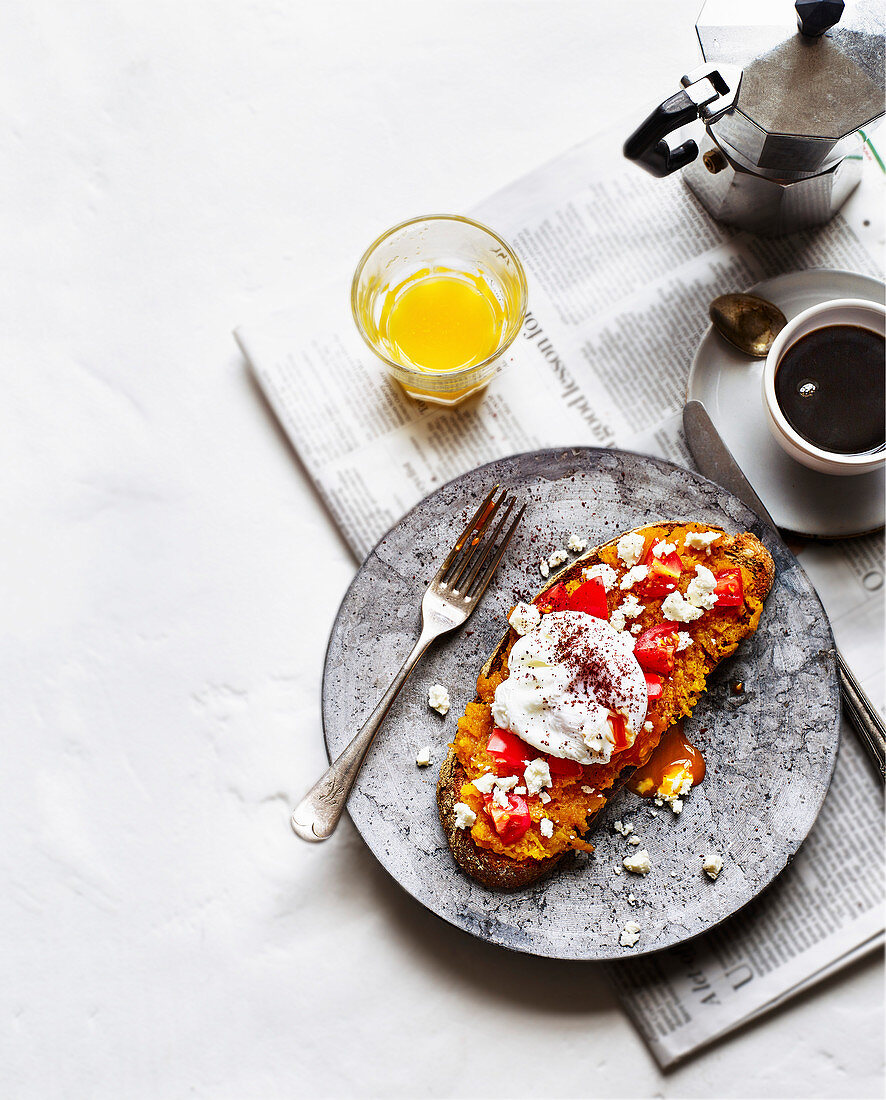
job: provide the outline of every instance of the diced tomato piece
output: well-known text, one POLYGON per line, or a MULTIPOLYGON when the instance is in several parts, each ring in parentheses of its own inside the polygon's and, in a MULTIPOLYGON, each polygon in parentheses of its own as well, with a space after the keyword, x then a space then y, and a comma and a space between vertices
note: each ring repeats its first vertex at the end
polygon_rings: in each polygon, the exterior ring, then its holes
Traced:
POLYGON ((682 561, 676 551, 672 551, 659 558, 654 555, 653 550, 661 540, 652 543, 643 560, 643 564, 647 565, 649 569, 648 577, 642 583, 640 588, 644 596, 651 599, 662 598, 677 588, 678 581, 683 569, 682 561))
POLYGON ((662 695, 663 687, 663 680, 661 676, 654 673, 646 672, 645 677, 647 687, 648 699, 651 701, 657 699, 662 695))
POLYGON ((584 582, 569 596, 567 605, 569 610, 582 612, 608 621, 609 611, 605 588, 602 581, 599 577, 593 577, 584 582))
POLYGON ((568 605, 568 596, 565 586, 559 582, 551 588, 537 596, 534 602, 542 613, 561 611, 566 610, 568 605))
POLYGON ((677 624, 666 623, 649 628, 640 634, 635 644, 634 654, 643 671, 668 674, 674 669, 677 640, 677 624))
POLYGON ((496 727, 486 744, 487 752, 494 757, 499 765, 504 769, 502 774, 522 774, 529 762, 538 756, 537 752, 514 733, 505 729, 496 727))
POLYGON ((624 716, 615 712, 610 712, 608 720, 613 736, 613 751, 617 752, 629 746, 626 728, 626 724, 624 716))
POLYGON ((551 756, 547 756, 546 759, 552 776, 558 776, 564 778, 575 778, 582 774, 582 765, 573 760, 551 756))
POLYGON ((715 593, 717 597, 716 605, 722 607, 738 607, 743 605, 744 601, 743 581, 740 568, 736 567, 722 571, 716 575, 716 584, 715 593))
POLYGON ((507 808, 497 805, 490 794, 484 800, 486 809, 492 819, 495 829, 503 843, 507 845, 513 844, 523 836, 529 827, 531 820, 527 799, 522 796, 509 794, 507 808))

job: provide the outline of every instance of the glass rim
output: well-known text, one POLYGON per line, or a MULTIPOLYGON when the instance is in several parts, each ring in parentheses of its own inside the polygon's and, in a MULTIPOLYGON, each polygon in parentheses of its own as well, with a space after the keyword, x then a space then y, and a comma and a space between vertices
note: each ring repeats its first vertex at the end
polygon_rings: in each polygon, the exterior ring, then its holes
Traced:
POLYGON ((436 214, 409 218, 387 229, 369 245, 359 260, 352 278, 350 298, 352 316, 359 333, 369 349, 394 371, 416 379, 428 379, 437 376, 449 379, 459 379, 490 365, 503 356, 514 342, 525 318, 528 296, 527 280, 522 263, 510 245, 494 230, 485 224, 465 216, 448 214, 436 214), (385 355, 369 337, 360 318, 357 306, 358 285, 364 268, 373 252, 391 237, 405 228, 424 222, 441 222, 459 222, 480 230, 490 236, 504 249, 514 266, 520 293, 520 321, 508 339, 488 357, 477 363, 451 371, 440 372, 422 371, 395 361, 385 355))

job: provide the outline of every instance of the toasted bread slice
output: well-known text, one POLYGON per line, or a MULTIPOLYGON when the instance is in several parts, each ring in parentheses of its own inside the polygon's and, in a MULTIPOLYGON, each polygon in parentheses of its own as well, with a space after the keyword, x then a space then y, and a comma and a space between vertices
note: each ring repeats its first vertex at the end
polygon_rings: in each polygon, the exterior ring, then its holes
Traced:
MULTIPOLYGON (((531 827, 525 838, 510 848, 501 843, 483 807, 483 799, 470 781, 496 765, 485 751, 486 740, 494 727, 490 707, 497 685, 508 676, 508 654, 520 635, 510 628, 479 672, 476 698, 468 705, 439 776, 437 797, 440 819, 455 859, 461 867, 488 888, 515 890, 542 879, 576 850, 593 851, 587 837, 591 823, 624 778, 648 760, 667 728, 691 713, 714 666, 733 653, 742 640, 755 631, 775 574, 772 559, 758 539, 750 533, 732 535, 698 523, 667 523, 638 528, 647 548, 655 541, 674 542, 685 566, 677 589, 684 593, 698 563, 715 571, 739 566, 742 574, 744 601, 741 607, 707 610, 697 621, 676 626, 692 635, 692 646, 678 654, 674 672, 666 679, 661 697, 649 703, 647 724, 629 748, 614 754, 609 764, 586 765, 577 779, 554 779, 551 802, 543 806, 537 798, 530 799, 531 827), (688 534, 716 532, 720 535, 709 551, 685 546, 688 534), (473 828, 457 828, 454 806, 462 801, 477 813, 473 828), (537 824, 544 815, 559 820, 554 836, 543 838, 537 824)), ((618 538, 579 557, 544 585, 535 600, 559 584, 572 592, 582 581, 583 570, 597 563, 608 564, 622 578, 628 571, 617 555, 618 538)), ((645 629, 665 621, 660 599, 648 599, 641 614, 633 619, 645 629)), ((615 585, 608 593, 610 616, 629 594, 615 585)))

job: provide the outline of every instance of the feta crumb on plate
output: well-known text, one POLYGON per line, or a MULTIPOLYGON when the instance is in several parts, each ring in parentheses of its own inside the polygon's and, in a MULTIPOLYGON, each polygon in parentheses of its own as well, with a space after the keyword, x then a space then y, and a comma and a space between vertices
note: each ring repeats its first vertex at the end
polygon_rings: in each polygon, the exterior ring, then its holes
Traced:
POLYGON ((638 941, 640 937, 641 927, 634 921, 627 921, 621 932, 619 942, 622 947, 633 947, 638 941))
POLYGON ((548 559, 548 564, 551 568, 555 568, 565 563, 568 559, 568 554, 566 550, 558 549, 548 559))
POLYGON ((427 746, 421 749, 420 749, 416 757, 416 764, 420 767, 426 767, 430 765, 431 761, 431 746, 427 746))
POLYGON ((450 708, 450 698, 447 690, 443 685, 435 684, 429 689, 428 698, 428 704, 430 708, 436 711, 441 715, 445 716, 448 712, 450 708))
POLYGON ((648 850, 642 849, 622 859, 622 864, 626 870, 636 874, 643 875, 647 874, 651 869, 651 863, 648 850))
POLYGON ((587 541, 572 533, 567 541, 567 548, 574 553, 581 553, 586 547, 587 541))
POLYGON ((635 846, 639 846, 642 840, 637 836, 632 836, 628 838, 628 844, 635 846))
POLYGON ((626 837, 633 832, 633 825, 629 824, 625 825, 620 819, 613 822, 613 830, 624 837, 626 837))
POLYGON ((472 811, 468 805, 462 802, 459 802, 454 805, 455 821, 455 826, 460 829, 464 830, 473 826, 476 820, 476 814, 472 811))
POLYGON ((543 577, 547 578, 550 574, 550 567, 546 559, 540 562, 539 567, 541 573, 543 577))
POLYGON ((722 857, 716 852, 710 852, 704 856, 703 869, 710 879, 715 880, 722 869, 723 865, 722 857))

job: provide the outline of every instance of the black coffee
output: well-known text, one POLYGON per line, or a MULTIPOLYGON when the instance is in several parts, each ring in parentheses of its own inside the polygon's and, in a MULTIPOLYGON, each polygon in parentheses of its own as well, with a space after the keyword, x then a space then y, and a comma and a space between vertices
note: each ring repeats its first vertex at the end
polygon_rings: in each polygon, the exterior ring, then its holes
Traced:
POLYGON ((832 325, 810 332, 791 346, 781 359, 774 378, 776 400, 790 426, 807 441, 820 449, 840 454, 860 454, 876 450, 886 444, 886 365, 884 361, 884 337, 865 328, 853 325, 832 325))

